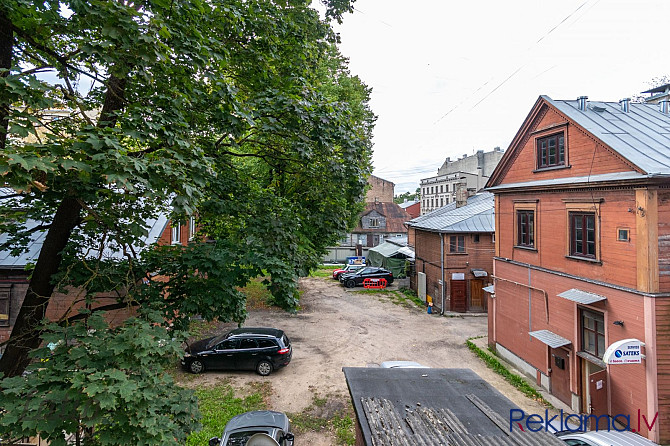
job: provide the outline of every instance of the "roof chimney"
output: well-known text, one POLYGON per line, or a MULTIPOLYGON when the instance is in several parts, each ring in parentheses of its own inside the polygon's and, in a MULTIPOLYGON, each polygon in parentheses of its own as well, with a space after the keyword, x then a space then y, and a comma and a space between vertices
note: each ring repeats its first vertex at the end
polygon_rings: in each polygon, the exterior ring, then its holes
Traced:
POLYGON ((582 111, 586 111, 586 104, 588 97, 586 96, 581 96, 577 98, 578 105, 578 109, 582 111))
POLYGON ((621 105, 621 110, 625 113, 629 113, 630 109, 630 98, 624 98, 619 101, 620 107, 621 105))
POLYGON ((669 101, 666 99, 659 102, 659 111, 664 114, 667 115, 670 111, 670 101, 669 101))

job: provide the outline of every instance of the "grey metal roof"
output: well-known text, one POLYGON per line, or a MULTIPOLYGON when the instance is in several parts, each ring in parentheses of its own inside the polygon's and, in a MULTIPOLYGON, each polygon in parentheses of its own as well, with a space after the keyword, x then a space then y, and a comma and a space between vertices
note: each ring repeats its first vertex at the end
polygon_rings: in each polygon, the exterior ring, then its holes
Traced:
POLYGON ((548 330, 539 330, 537 331, 529 332, 528 334, 533 337, 537 339, 541 342, 553 348, 558 348, 567 345, 571 344, 571 341, 556 334, 548 330))
POLYGON ((558 294, 557 296, 582 304, 590 304, 604 300, 608 299, 607 298, 598 294, 593 293, 576 289, 573 288, 558 294))
POLYGON ((576 177, 563 177, 541 180, 525 182, 501 184, 500 185, 486 188, 487 191, 493 191, 518 188, 523 188, 543 186, 559 186, 564 185, 587 184, 610 182, 614 181, 635 180, 639 180, 658 177, 665 174, 653 174, 645 175, 633 171, 628 172, 622 172, 576 177))
POLYGON ((401 207, 401 208, 406 209, 406 208, 411 206, 419 202, 420 201, 414 200, 416 201, 409 201, 397 204, 401 207))
POLYGON ((554 100, 547 96, 541 96, 545 100, 629 161, 646 173, 670 174, 670 115, 660 113, 658 104, 629 103, 629 112, 623 112, 618 102, 604 102, 590 101, 585 110, 579 110, 577 100, 554 100))
POLYGON ((495 231, 494 226, 494 195, 488 192, 482 192, 468 198, 466 205, 459 208, 456 207, 456 203, 451 203, 428 214, 415 218, 407 223, 409 227, 445 233, 491 233, 495 231))
MULTIPOLYGON (((0 268, 11 269, 24 269, 28 264, 36 262, 40 252, 46 236, 46 231, 39 231, 30 235, 30 240, 27 247, 27 251, 16 256, 12 255, 10 249, 4 250, 0 250, 0 268)), ((154 219, 148 220, 147 223, 148 230, 146 235, 139 246, 134 247, 137 252, 158 241, 158 239, 168 223, 168 219, 165 215, 161 215, 154 219)), ((122 250, 111 247, 106 247, 102 257, 108 259, 112 258, 119 259, 124 257, 122 250)), ((28 220, 24 226, 29 230, 43 223, 32 220, 28 220)), ((0 234, 0 246, 8 240, 8 234, 0 234)), ((90 250, 89 257, 98 257, 98 250, 90 250)))

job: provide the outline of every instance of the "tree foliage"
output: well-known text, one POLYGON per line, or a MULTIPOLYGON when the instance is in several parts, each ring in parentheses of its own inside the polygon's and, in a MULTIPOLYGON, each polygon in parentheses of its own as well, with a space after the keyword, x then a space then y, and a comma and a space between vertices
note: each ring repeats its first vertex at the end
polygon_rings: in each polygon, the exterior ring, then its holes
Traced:
MULTIPOLYGON (((11 32, 0 32, 0 174, 6 188, 0 198, 0 231, 15 254, 26 249, 37 230, 46 234, 40 255, 31 269, 28 291, 0 364, 0 370, 7 378, 0 382, 0 436, 42 432, 57 442, 60 434, 78 433, 99 444, 177 444, 194 425, 192 397, 173 386, 164 373, 162 354, 175 354, 171 338, 180 339, 191 315, 242 322, 246 316, 244 298, 237 288, 262 275, 277 304, 290 311, 297 307, 297 278, 316 266, 324 249, 350 227, 357 214, 370 168, 371 134, 374 118, 368 106, 370 90, 349 71, 336 46, 338 38, 305 0, 75 1, 0 0, 0 28, 11 32), (196 218, 198 233, 188 245, 141 249, 151 219, 168 213, 175 222, 196 218), (134 307, 137 316, 120 327, 107 327, 96 313, 96 295, 113 291, 119 293, 116 308, 134 307), (45 311, 54 290, 75 293, 87 304, 85 312, 66 312, 58 321, 44 322, 45 311), (25 379, 20 377, 31 356, 50 360, 33 362, 25 379), (49 403, 61 399, 68 404, 61 414, 49 403), (123 355, 135 349, 139 357, 136 365, 123 355), (58 345, 53 353, 45 354, 44 341, 58 345), (136 402, 125 401, 129 392, 137 396, 136 402), (36 411, 44 413, 44 422, 36 420, 36 411)), ((351 0, 328 0, 327 19, 338 19, 353 6, 351 0)))

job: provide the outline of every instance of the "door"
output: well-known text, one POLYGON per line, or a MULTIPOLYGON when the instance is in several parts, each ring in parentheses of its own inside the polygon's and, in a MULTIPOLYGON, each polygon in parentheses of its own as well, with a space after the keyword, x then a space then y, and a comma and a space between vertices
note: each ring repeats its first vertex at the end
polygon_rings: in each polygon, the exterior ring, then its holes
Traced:
POLYGON ((608 415, 608 399, 607 376, 607 370, 605 369, 589 375, 590 415, 595 415, 596 417, 590 418, 591 426, 590 425, 591 430, 607 430, 610 424, 607 416, 601 417, 603 415, 608 415))
POLYGON ((484 301, 483 281, 480 279, 470 279, 470 303, 469 308, 484 309, 485 306, 484 301))
POLYGON ((254 370, 259 359, 259 355, 260 351, 258 345, 257 340, 252 338, 248 339, 241 339, 236 357, 236 368, 240 370, 254 370))
POLYGON ((233 339, 229 339, 221 342, 216 346, 214 347, 213 352, 205 361, 206 367, 210 369, 236 369, 236 357, 238 340, 233 339))
POLYGON ((572 405, 572 397, 570 389, 570 377, 569 356, 569 352, 564 349, 561 348, 557 349, 551 349, 551 393, 563 402, 570 406, 572 405))
POLYGON ((466 288, 466 284, 465 280, 451 280, 450 285, 451 292, 450 297, 450 310, 456 312, 467 312, 467 303, 466 288))

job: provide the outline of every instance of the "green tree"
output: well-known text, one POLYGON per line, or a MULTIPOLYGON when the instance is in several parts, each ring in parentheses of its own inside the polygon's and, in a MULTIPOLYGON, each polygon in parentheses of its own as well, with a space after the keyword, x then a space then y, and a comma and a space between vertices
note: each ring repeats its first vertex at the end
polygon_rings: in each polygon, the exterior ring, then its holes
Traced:
MULTIPOLYGON (((176 444, 194 427, 192 395, 173 386, 163 372, 166 358, 175 358, 190 315, 241 322, 246 318, 244 298, 237 289, 256 277, 263 276, 277 304, 290 311, 297 307, 297 278, 316 266, 324 249, 350 227, 357 215, 370 169, 371 135, 374 117, 368 106, 369 89, 349 72, 336 47, 337 37, 305 0, 123 1, 63 1, 0 0, 0 174, 8 192, 0 196, 0 232, 8 235, 7 245, 17 253, 26 248, 34 231, 47 232, 39 257, 31 269, 28 291, 1 360, 0 437, 40 432, 54 444, 62 444, 68 432, 99 444, 176 444), (119 291, 118 303, 104 309, 133 307, 137 316, 120 327, 107 327, 92 304, 85 311, 65 313, 54 325, 44 321, 45 311, 54 290, 75 290, 90 305, 99 292, 119 291), (139 250, 149 219, 168 212, 175 221, 197 218, 199 233, 189 245, 139 250), (168 280, 143 283, 149 272, 166 276, 168 280), (61 109, 62 119, 52 120, 46 110, 61 109), (51 354, 39 347, 46 341, 57 346, 51 354), (138 395, 137 404, 128 404, 127 395, 138 395), (44 74, 57 74, 57 80, 48 83, 44 74), (137 350, 136 364, 125 352, 137 350), (45 413, 43 421, 36 420, 32 413, 45 413), (170 410, 176 395, 183 402, 170 410), (50 360, 30 364, 32 357, 50 360), (67 405, 59 413, 57 401, 67 405), (32 373, 20 378, 27 366, 32 373), (124 255, 109 256, 110 250, 124 255)), ((352 6, 352 0, 328 0, 327 18, 339 20, 352 6)))

